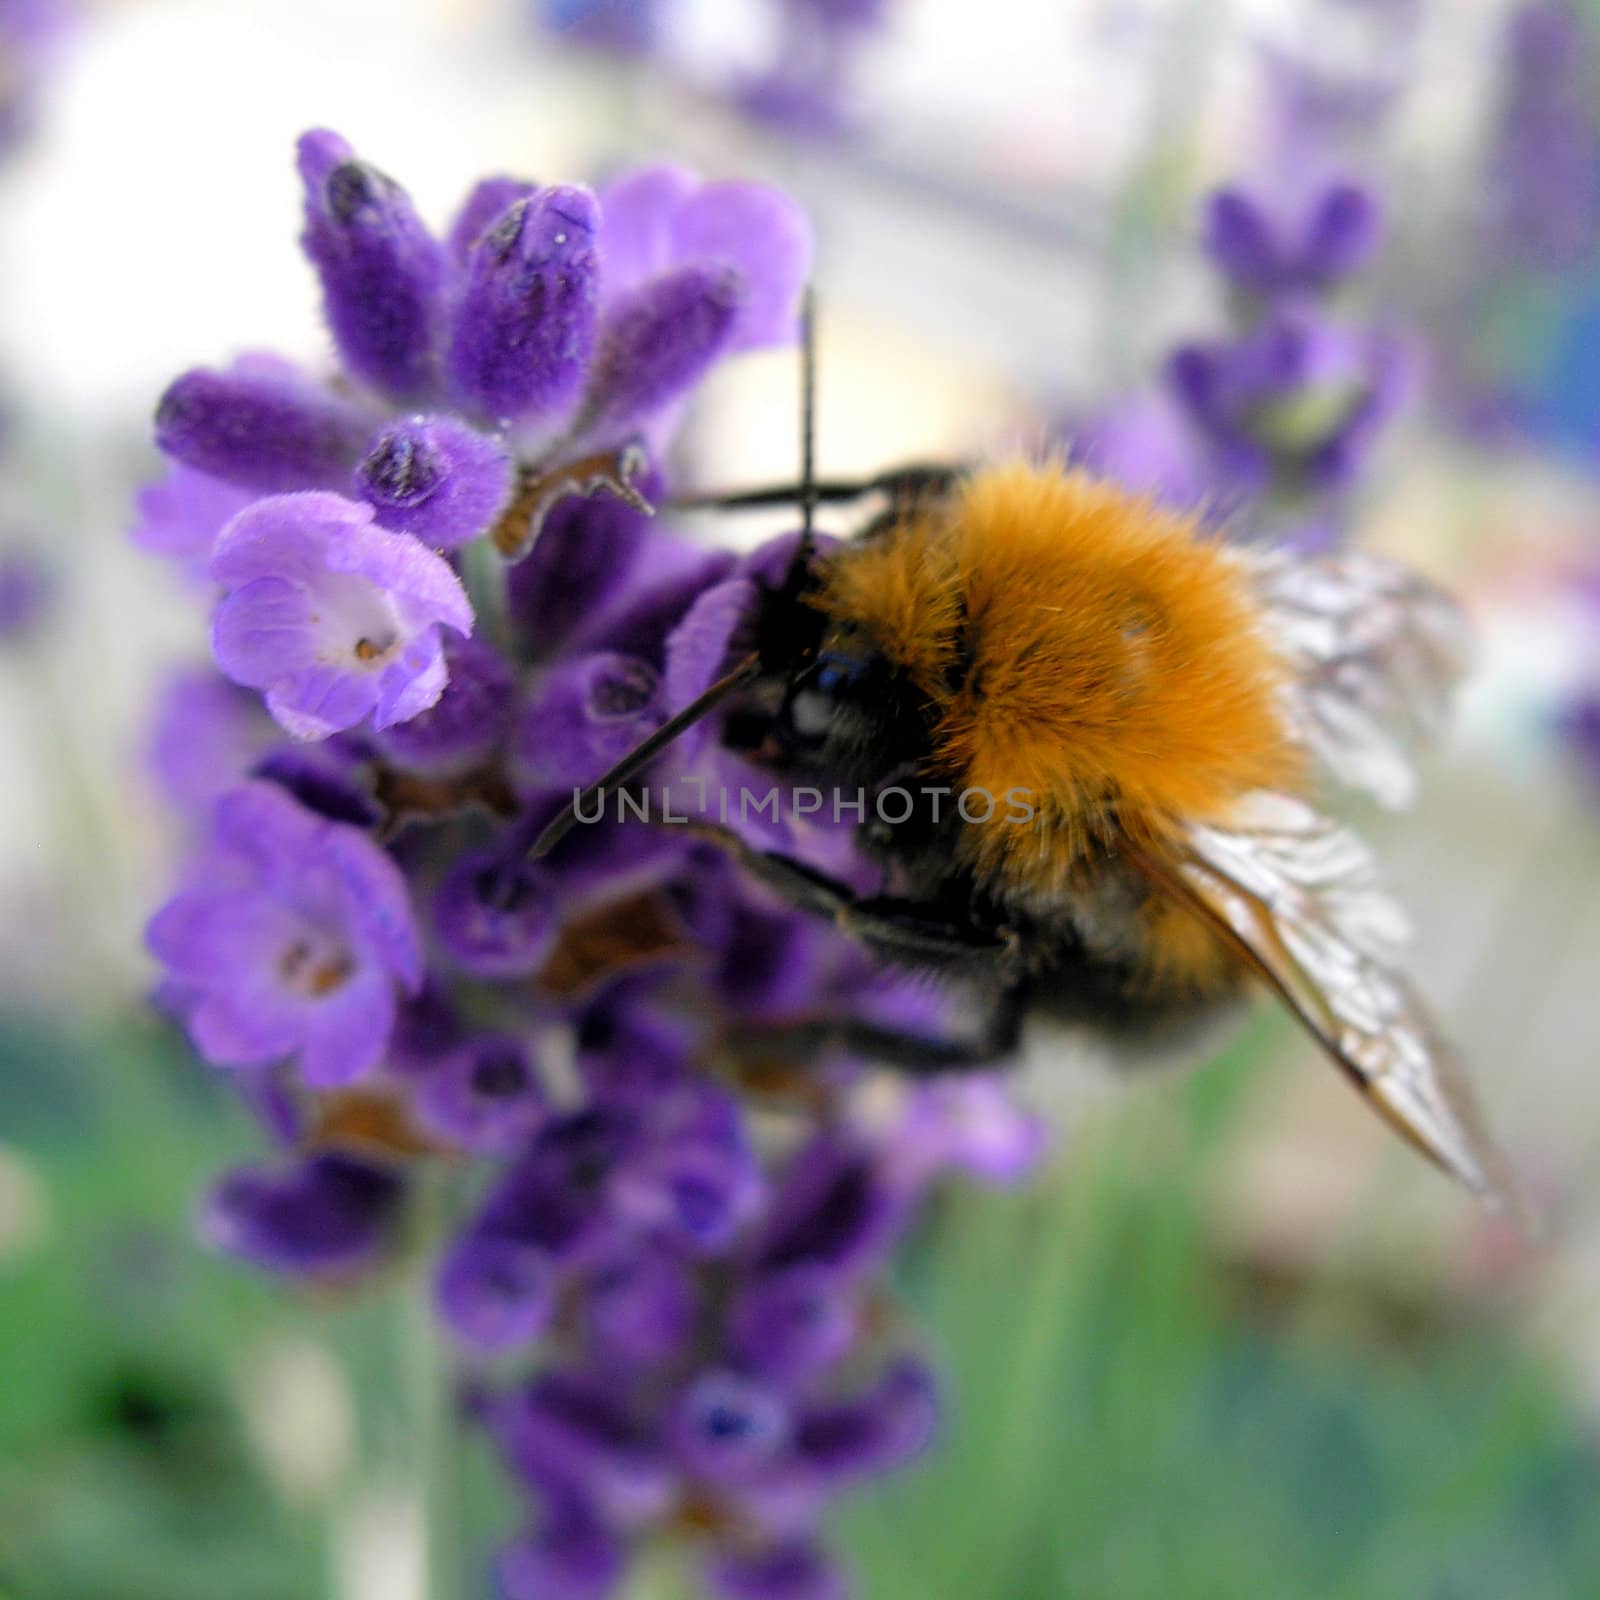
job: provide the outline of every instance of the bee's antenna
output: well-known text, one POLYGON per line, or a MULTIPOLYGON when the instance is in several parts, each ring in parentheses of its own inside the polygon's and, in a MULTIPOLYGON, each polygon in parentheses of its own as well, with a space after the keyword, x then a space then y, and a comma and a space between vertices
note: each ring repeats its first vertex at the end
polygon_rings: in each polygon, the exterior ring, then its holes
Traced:
POLYGON ((548 823, 532 846, 530 856, 537 860, 556 846, 587 811, 598 805, 603 810, 606 799, 691 726, 710 713, 719 703, 758 677, 761 658, 752 653, 634 748, 589 787, 574 795, 573 802, 548 823))
POLYGON ((814 522, 817 493, 815 466, 816 355, 815 347, 816 311, 814 287, 808 283, 803 294, 800 316, 801 358, 801 462, 800 503, 802 531, 797 555, 803 565, 809 561, 814 534, 814 522))

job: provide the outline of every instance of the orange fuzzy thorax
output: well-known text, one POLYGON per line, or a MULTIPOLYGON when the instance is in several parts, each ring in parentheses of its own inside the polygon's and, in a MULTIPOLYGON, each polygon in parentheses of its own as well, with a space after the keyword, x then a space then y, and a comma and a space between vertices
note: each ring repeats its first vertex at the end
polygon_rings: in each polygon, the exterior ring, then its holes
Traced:
POLYGON ((949 781, 997 796, 1026 789, 1041 813, 1029 826, 1007 822, 1003 799, 993 821, 969 826, 963 840, 977 866, 1049 891, 1070 879, 1093 842, 1113 843, 1119 833, 1153 846, 1183 819, 1221 821, 1250 788, 1298 788, 1301 768, 1278 708, 1284 668, 1268 641, 1246 571, 1234 555, 1192 521, 1081 472, 1050 465, 1011 464, 977 471, 936 506, 867 541, 846 545, 828 562, 819 603, 835 622, 862 629, 890 661, 906 672, 935 709, 935 765, 949 781))

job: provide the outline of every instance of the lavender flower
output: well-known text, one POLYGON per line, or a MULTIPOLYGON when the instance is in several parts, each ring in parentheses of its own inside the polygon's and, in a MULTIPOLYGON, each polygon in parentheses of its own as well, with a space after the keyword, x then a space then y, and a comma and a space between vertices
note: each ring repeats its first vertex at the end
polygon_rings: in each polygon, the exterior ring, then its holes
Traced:
POLYGON ((373 523, 371 507, 328 494, 308 492, 259 500, 227 525, 213 548, 208 573, 227 590, 212 625, 218 666, 237 683, 265 690, 268 709, 289 732, 304 738, 325 737, 371 717, 379 729, 407 720, 437 703, 448 679, 439 628, 467 635, 473 626, 471 609, 458 578, 445 562, 410 535, 389 532, 373 523))
POLYGON ((1215 522, 1234 535, 1317 547, 1340 538, 1349 494, 1410 387, 1413 364, 1407 347, 1390 333, 1348 319, 1334 303, 1351 279, 1371 261, 1380 240, 1381 215, 1373 194, 1342 178, 1297 194, 1226 187, 1209 196, 1202 216, 1202 244, 1230 290, 1233 326, 1227 335, 1178 345, 1166 363, 1164 391, 1135 398, 1075 427, 1073 449, 1078 458, 1215 522))
POLYGON ((420 985, 422 956, 405 883, 396 865, 357 829, 313 816, 271 783, 252 782, 226 793, 215 805, 210 845, 187 886, 156 915, 147 931, 151 952, 194 997, 186 1021, 195 1048, 214 1064, 245 1067, 293 1055, 306 1082, 326 1086, 359 1077, 380 1059, 394 1019, 397 986, 414 990, 420 985))
MULTIPOLYGON (((844 1592, 822 1528, 831 1501, 925 1448, 938 1412, 930 1367, 884 1309, 886 1264, 933 1186, 953 1171, 1012 1182, 1037 1158, 1039 1135, 992 1084, 860 1093, 868 1065, 825 1047, 797 1065, 800 1087, 774 1088, 761 1040, 798 1018, 855 1012, 890 1025, 939 1026, 940 997, 871 970, 842 934, 773 902, 723 856, 684 831, 630 824, 580 829, 536 864, 530 842, 569 795, 701 692, 740 648, 759 584, 775 582, 793 538, 743 559, 680 539, 625 496, 569 489, 642 446, 649 499, 667 499, 666 445, 695 390, 718 360, 792 338, 810 242, 802 214, 776 191, 652 167, 602 192, 486 179, 437 243, 401 189, 328 133, 301 140, 305 233, 342 371, 326 382, 265 356, 178 378, 157 410, 168 478, 142 496, 138 542, 208 580, 217 673, 188 674, 168 696, 154 742, 155 768, 187 831, 180 888, 148 926, 165 1004, 206 1059, 231 1070, 283 1156, 224 1178, 205 1217, 221 1246, 286 1275, 351 1278, 406 1249, 407 1179, 430 1161, 470 1166, 476 1200, 414 1263, 472 1375, 474 1404, 528 1505, 495 1570, 512 1599, 614 1595, 639 1551, 695 1528, 708 1593, 822 1599, 844 1592), (757 1137, 756 1102, 783 1137, 757 1137)), ((649 775, 675 794, 757 776, 709 724, 675 746, 649 775)), ((863 878, 848 829, 768 819, 752 836, 803 834, 830 869, 863 878)))

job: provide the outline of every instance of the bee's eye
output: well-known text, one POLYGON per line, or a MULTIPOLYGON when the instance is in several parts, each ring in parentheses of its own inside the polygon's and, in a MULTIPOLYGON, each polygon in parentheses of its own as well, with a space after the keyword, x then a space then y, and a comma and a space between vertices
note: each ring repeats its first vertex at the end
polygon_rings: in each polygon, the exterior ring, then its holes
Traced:
POLYGON ((824 654, 815 665, 792 689, 786 709, 786 718, 791 734, 805 743, 819 743, 826 738, 836 716, 840 700, 861 675, 862 663, 833 654, 824 654))

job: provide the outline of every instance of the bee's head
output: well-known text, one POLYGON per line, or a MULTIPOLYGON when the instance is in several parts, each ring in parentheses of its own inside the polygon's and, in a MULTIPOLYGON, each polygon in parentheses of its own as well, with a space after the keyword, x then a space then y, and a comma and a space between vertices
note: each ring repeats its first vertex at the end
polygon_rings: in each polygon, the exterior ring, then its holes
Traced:
POLYGON ((923 755, 928 745, 928 730, 914 686, 877 647, 869 635, 857 626, 829 626, 817 651, 788 680, 774 729, 775 738, 789 761, 835 779, 868 779, 923 755))

